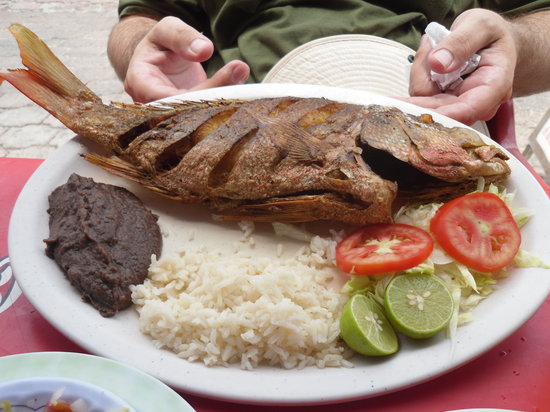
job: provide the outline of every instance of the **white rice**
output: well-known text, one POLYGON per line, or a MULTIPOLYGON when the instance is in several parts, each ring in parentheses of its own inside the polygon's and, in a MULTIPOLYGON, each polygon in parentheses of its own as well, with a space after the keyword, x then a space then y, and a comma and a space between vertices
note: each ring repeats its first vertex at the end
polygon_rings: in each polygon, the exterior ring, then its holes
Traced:
MULTIPOLYGON (((192 361, 201 361, 207 366, 239 364, 241 368, 249 370, 263 364, 288 368, 302 368, 307 366, 328 367, 353 366, 347 359, 352 355, 339 338, 339 318, 347 297, 331 286, 336 272, 329 256, 333 253, 333 242, 315 236, 308 247, 304 247, 295 258, 263 258, 247 256, 243 253, 223 255, 202 250, 182 251, 152 262, 148 278, 143 285, 133 287, 132 298, 137 307, 141 331, 151 336, 156 346, 174 351, 179 357, 192 361)), ((246 232, 248 240, 251 233, 247 228, 246 232)))

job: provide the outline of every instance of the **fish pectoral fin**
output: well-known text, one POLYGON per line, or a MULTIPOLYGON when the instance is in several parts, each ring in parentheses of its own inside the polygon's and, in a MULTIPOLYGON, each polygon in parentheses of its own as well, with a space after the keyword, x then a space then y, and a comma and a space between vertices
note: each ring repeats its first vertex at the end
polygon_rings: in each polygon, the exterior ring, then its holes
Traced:
POLYGON ((299 162, 311 163, 316 162, 322 162, 324 158, 325 149, 322 141, 304 129, 295 124, 284 119, 256 112, 243 106, 240 110, 245 110, 249 115, 258 121, 258 126, 266 126, 270 131, 269 135, 275 145, 287 153, 290 157, 299 162))
POLYGON ((118 158, 112 158, 94 154, 81 154, 88 162, 100 167, 110 173, 135 182, 153 191, 166 197, 178 200, 181 196, 167 189, 155 185, 145 173, 131 164, 118 158))
POLYGON ((321 141, 308 133, 304 130, 297 126, 296 128, 304 133, 296 133, 284 135, 287 141, 287 148, 289 156, 295 160, 301 162, 309 163, 320 162, 324 160, 323 150, 321 141))

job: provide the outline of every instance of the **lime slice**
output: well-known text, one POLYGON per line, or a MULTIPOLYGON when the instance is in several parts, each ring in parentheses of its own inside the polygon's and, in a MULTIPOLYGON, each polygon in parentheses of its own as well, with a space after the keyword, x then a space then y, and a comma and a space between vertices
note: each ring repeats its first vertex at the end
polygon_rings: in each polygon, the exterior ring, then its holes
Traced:
POLYGON ((340 332, 342 337, 349 347, 359 353, 371 356, 381 356, 393 354, 397 351, 399 346, 396 334, 383 312, 381 306, 364 295, 356 294, 351 297, 344 307, 340 320, 340 332))
POLYGON ((453 312, 453 301, 450 291, 444 282, 438 276, 427 274, 408 274, 396 276, 388 285, 385 292, 385 307, 387 316, 395 329, 407 336, 414 338, 428 338, 442 330, 449 322, 453 312))

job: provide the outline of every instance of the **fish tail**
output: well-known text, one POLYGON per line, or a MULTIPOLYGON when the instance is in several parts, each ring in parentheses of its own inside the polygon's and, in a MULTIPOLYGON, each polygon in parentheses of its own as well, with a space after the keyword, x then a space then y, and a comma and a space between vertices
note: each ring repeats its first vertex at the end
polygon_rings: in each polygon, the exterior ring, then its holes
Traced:
POLYGON ((28 97, 46 110, 74 132, 97 142, 116 153, 120 153, 124 148, 120 138, 141 129, 149 122, 154 123, 166 117, 170 111, 140 104, 126 105, 122 107, 103 104, 102 100, 72 73, 53 53, 45 43, 32 31, 20 24, 13 24, 8 28, 18 43, 22 61, 26 69, 12 69, 5 73, 0 73, 0 83, 6 80, 28 97))
POLYGON ((58 59, 44 42, 29 29, 19 24, 12 24, 9 28, 17 42, 20 50, 22 62, 27 69, 21 69, 11 70, 7 73, 0 73, 0 79, 6 80, 32 100, 52 113, 56 117, 66 115, 65 106, 70 103, 71 99, 84 99, 102 104, 100 98, 96 95, 84 84, 58 59))

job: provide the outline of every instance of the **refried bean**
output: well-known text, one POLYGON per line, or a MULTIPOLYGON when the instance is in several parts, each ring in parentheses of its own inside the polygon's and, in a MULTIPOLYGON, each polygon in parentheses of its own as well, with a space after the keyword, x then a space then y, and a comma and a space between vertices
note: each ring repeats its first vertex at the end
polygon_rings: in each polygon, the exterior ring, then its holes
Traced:
POLYGON ((94 182, 93 179, 72 174, 66 184, 55 189, 49 196, 49 238, 45 239, 47 256, 55 260, 61 268, 70 282, 80 293, 84 301, 88 302, 105 317, 109 317, 132 305, 130 285, 141 284, 146 277, 152 254, 160 258, 162 239, 156 216, 144 206, 140 199, 125 188, 107 184, 94 182))

